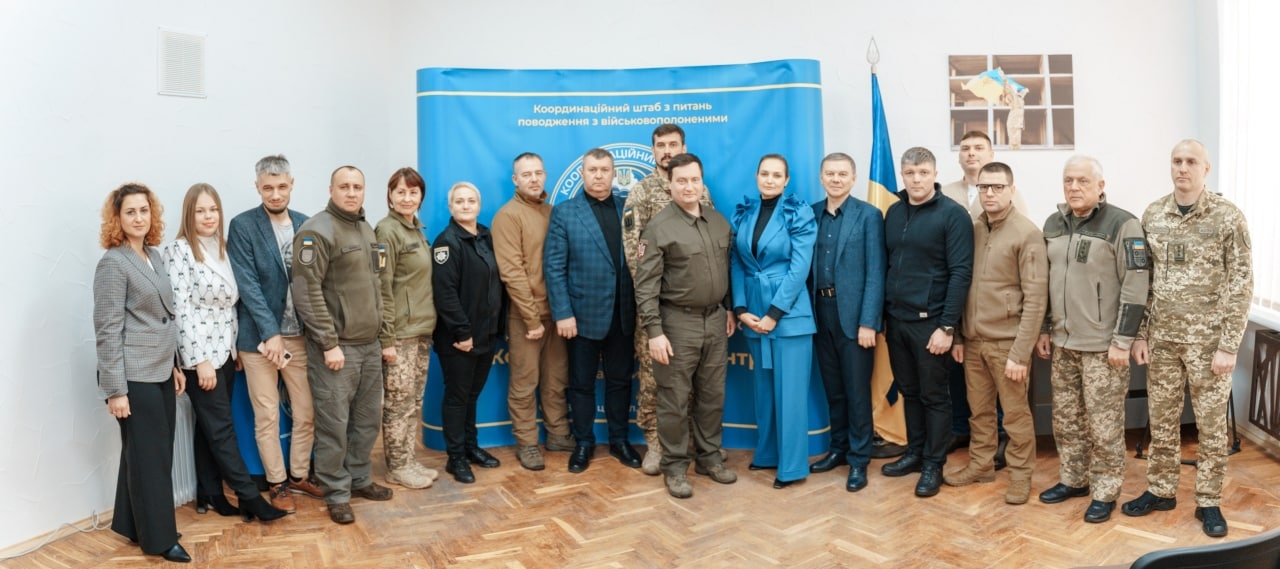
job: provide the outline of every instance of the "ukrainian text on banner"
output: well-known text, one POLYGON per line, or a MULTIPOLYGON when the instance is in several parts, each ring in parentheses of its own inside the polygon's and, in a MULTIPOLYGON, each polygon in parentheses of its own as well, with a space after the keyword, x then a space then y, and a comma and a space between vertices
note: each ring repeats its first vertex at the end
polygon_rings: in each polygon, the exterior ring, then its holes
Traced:
MULTIPOLYGON (((785 60, 752 64, 621 70, 496 70, 429 68, 418 71, 419 166, 428 190, 420 213, 431 239, 448 223, 445 191, 457 181, 471 181, 482 191, 480 222, 487 225, 495 212, 513 196, 511 162, 519 153, 534 152, 543 156, 550 204, 561 203, 581 191, 581 156, 590 148, 603 147, 615 158, 614 193, 620 198, 654 169, 650 133, 661 123, 675 123, 685 130, 688 151, 700 156, 705 167, 704 178, 718 210, 729 217, 735 205, 756 191, 754 175, 758 158, 767 153, 781 153, 790 160, 790 190, 809 203, 823 196, 817 174, 823 146, 819 64, 811 60, 785 60)), ((755 367, 740 333, 731 338, 725 419, 725 446, 748 447, 755 444, 755 426, 751 372, 755 367)), ((495 354, 493 371, 478 404, 479 439, 483 446, 513 444, 506 402, 508 354, 504 343, 495 354)), ((436 363, 431 364, 423 408, 424 440, 430 448, 444 448, 439 425, 443 383, 436 363)), ((812 455, 826 449, 827 417, 820 380, 814 372, 809 407, 812 455)), ((602 402, 597 405, 597 439, 607 441, 602 402)), ((642 441, 639 431, 633 427, 632 439, 642 441)), ((596 392, 603 402, 602 386, 596 392)))

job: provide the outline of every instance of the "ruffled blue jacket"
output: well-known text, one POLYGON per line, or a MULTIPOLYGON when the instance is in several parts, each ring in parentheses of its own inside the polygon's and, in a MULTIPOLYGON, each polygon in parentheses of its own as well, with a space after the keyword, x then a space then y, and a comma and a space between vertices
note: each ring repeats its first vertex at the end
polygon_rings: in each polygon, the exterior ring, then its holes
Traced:
MULTIPOLYGON (((731 221, 736 233, 731 262, 733 306, 746 307, 748 312, 762 318, 773 305, 786 312, 768 337, 785 337, 812 334, 816 331, 811 302, 806 283, 810 270, 817 230, 813 209, 789 191, 783 195, 757 243, 756 254, 752 254, 752 240, 761 205, 759 194, 748 195, 737 207, 731 221)), ((759 334, 744 328, 747 338, 761 338, 759 334)))

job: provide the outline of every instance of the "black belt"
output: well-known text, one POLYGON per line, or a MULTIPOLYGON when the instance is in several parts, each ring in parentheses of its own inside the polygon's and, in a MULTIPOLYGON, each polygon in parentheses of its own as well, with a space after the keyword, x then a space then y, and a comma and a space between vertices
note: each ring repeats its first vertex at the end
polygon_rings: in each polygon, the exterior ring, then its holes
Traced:
POLYGON ((826 288, 820 288, 816 291, 818 296, 823 297, 836 297, 836 292, 833 286, 826 288))
POLYGON ((708 316, 714 314, 718 309, 722 308, 720 304, 703 307, 677 305, 669 303, 661 303, 660 306, 684 312, 690 314, 698 314, 704 316, 708 316))

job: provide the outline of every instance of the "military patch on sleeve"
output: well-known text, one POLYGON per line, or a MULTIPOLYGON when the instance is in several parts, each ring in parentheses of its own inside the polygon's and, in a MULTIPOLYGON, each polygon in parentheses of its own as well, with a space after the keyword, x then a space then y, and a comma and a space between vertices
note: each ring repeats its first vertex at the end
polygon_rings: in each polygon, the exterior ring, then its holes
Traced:
POLYGON ((623 218, 624 226, 626 230, 630 230, 634 228, 635 221, 634 216, 634 212, 632 208, 629 207, 624 210, 623 214, 623 218))
POLYGON ((644 257, 646 249, 646 242, 640 240, 637 245, 637 260, 641 259, 644 257))
POLYGON ((1237 238, 1243 248, 1247 250, 1251 250, 1251 241, 1250 234, 1248 230, 1242 230, 1237 233, 1237 238))
POLYGON ((1126 260, 1126 270, 1142 270, 1151 269, 1145 238, 1124 238, 1124 249, 1126 260))
POLYGON ((441 265, 447 262, 449 258, 450 251, 448 246, 441 246, 433 249, 433 257, 436 263, 441 265))
POLYGON ((316 254, 314 238, 310 237, 304 237, 302 240, 298 260, 303 265, 310 265, 314 262, 316 254))

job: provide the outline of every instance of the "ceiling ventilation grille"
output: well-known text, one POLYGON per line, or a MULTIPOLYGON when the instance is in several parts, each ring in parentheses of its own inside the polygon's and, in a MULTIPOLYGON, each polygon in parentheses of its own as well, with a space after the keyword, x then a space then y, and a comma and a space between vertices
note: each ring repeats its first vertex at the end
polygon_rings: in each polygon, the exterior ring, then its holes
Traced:
POLYGON ((160 29, 158 40, 158 94, 164 95, 206 98, 205 65, 205 36, 160 29))

